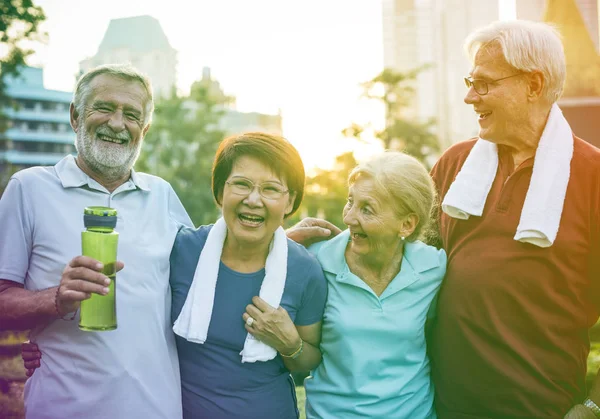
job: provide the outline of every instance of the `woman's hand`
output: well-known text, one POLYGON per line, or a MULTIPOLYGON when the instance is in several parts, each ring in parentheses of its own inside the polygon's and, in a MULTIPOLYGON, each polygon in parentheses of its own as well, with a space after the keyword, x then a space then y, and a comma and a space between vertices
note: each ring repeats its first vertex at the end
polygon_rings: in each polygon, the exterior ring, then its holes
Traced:
POLYGON ((286 310, 281 307, 275 308, 271 306, 259 297, 255 296, 252 300, 253 304, 249 304, 246 308, 246 312, 242 315, 246 330, 257 339, 285 355, 291 354, 299 348, 301 344, 301 338, 294 324, 286 310))
POLYGON ((326 220, 314 218, 304 218, 302 221, 287 230, 286 234, 288 238, 306 247, 307 247, 314 243, 332 238, 342 232, 339 228, 326 220))

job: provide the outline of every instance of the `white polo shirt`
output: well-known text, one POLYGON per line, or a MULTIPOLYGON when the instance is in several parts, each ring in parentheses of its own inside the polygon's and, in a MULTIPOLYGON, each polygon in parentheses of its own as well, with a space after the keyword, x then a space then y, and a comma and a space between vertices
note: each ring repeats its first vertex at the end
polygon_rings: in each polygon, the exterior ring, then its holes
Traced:
POLYGON ((132 171, 131 179, 111 193, 79 169, 72 156, 67 156, 54 167, 36 167, 20 171, 12 177, 0 201, 0 278, 21 283, 29 290, 41 290, 58 285, 65 265, 74 257, 81 254, 81 233, 84 229, 83 210, 86 206, 109 206, 119 211, 116 230, 119 234, 118 259, 124 262, 125 268, 117 274, 116 287, 118 329, 99 333, 78 330, 78 317, 73 321, 54 320, 46 327, 33 330, 31 340, 38 344, 42 353, 41 366, 27 382, 25 390, 26 417, 33 419, 60 418, 166 418, 181 418, 181 394, 178 361, 170 320, 171 292, 169 286, 169 257, 178 228, 182 225, 193 226, 190 219, 169 183, 157 177, 132 171))

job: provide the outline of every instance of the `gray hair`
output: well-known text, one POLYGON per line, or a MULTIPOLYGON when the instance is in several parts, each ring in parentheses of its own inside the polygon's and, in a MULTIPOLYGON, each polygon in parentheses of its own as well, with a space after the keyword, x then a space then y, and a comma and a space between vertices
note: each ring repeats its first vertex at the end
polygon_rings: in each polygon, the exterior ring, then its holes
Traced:
POLYGON ((376 187, 376 192, 386 197, 400 218, 410 214, 416 214, 419 221, 413 233, 405 239, 414 241, 422 237, 431 222, 433 208, 436 202, 437 193, 432 179, 425 167, 415 158, 404 153, 396 151, 387 151, 377 154, 366 161, 357 165, 350 173, 348 181, 350 187, 359 177, 364 176, 374 180, 376 187))
POLYGON ((465 39, 464 48, 472 64, 480 48, 485 47, 495 43, 500 46, 504 57, 508 64, 516 69, 524 72, 541 71, 545 80, 543 95, 551 103, 557 102, 562 94, 566 77, 566 62, 560 32, 553 26, 546 23, 521 20, 512 21, 497 21, 474 31, 465 39))
POLYGON ((104 74, 120 78, 129 81, 135 81, 140 83, 144 88, 147 94, 147 100, 145 104, 144 115, 144 128, 151 122, 154 109, 154 103, 151 83, 148 77, 132 66, 127 64, 109 64, 96 67, 85 73, 78 81, 75 90, 73 100, 73 104, 79 115, 83 115, 91 90, 91 83, 94 78, 100 75, 104 74))

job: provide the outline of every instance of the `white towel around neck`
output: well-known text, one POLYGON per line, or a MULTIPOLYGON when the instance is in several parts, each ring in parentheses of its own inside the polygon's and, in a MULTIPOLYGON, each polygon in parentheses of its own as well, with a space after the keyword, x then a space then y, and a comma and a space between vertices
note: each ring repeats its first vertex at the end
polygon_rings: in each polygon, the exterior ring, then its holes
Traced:
MULTIPOLYGON (((223 247, 227 233, 227 228, 223 218, 219 218, 210 231, 203 249, 200 255, 191 285, 183 307, 173 327, 173 331, 178 335, 193 343, 203 344, 206 339, 212 314, 217 280, 223 247)), ((284 229, 280 226, 275 232, 269 251, 265 266, 265 276, 260 289, 259 296, 273 307, 279 307, 283 293, 287 274, 287 238, 284 229)), ((277 354, 275 349, 255 339, 252 335, 248 333, 241 353, 243 362, 267 361, 273 359, 277 354)))
MULTIPOLYGON (((551 110, 535 154, 533 172, 514 239, 541 247, 548 247, 552 245, 557 235, 570 175, 570 164, 573 153, 573 135, 570 127, 558 106, 554 104, 551 110)), ((490 190, 496 175, 498 164, 498 152, 496 144, 482 139, 478 139, 443 200, 442 209, 445 213, 454 218, 465 220, 472 216, 481 216, 490 190)))

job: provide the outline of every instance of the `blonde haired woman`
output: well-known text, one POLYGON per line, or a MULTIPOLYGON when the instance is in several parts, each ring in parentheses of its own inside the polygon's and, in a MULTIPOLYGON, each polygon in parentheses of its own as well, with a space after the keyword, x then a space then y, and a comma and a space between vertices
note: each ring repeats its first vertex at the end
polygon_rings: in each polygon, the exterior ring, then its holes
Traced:
POLYGON ((322 362, 305 382, 307 398, 306 408, 307 418, 435 418, 429 361, 426 352, 425 325, 446 269, 446 253, 417 240, 429 223, 435 198, 435 190, 428 172, 416 159, 400 152, 385 152, 356 167, 350 174, 348 201, 344 209, 344 222, 349 228, 329 241, 315 244, 309 248, 322 265, 328 285, 328 295, 322 326, 322 362))

